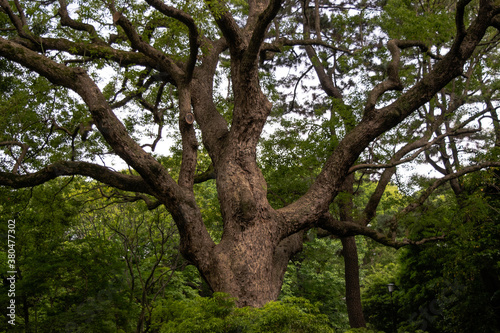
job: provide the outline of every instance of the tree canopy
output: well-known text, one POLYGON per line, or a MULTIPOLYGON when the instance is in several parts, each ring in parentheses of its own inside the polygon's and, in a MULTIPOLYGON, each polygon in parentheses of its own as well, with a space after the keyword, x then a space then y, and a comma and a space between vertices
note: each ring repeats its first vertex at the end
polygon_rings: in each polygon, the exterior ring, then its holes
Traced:
POLYGON ((500 22, 500 4, 496 0, 440 1, 373 0, 329 1, 287 1, 281 0, 219 1, 52 0, 31 2, 0 0, 1 139, 0 185, 16 188, 34 187, 59 177, 79 175, 91 178, 111 188, 112 199, 145 202, 149 209, 165 207, 179 230, 181 254, 196 266, 212 290, 236 296, 238 305, 260 306, 278 297, 290 257, 301 250, 305 232, 314 229, 340 237, 363 235, 395 248, 443 238, 439 230, 419 238, 404 238, 399 224, 404 216, 418 209, 437 190, 448 183, 458 198, 463 192, 463 175, 499 165, 500 128, 498 114, 498 49, 500 22), (399 181, 405 165, 430 166, 440 175, 420 182, 418 188, 408 188, 407 200, 400 200, 397 211, 380 216, 380 203, 391 181, 399 181), (215 180, 217 202, 209 214, 202 212, 204 201, 196 184, 215 180), (355 200, 356 190, 365 179, 376 185, 365 200, 355 200), (128 165, 125 171, 115 171, 108 160, 114 156, 128 165), (158 149, 165 140, 173 141, 172 157, 158 149), (209 231, 208 226, 220 226, 220 232, 209 231))

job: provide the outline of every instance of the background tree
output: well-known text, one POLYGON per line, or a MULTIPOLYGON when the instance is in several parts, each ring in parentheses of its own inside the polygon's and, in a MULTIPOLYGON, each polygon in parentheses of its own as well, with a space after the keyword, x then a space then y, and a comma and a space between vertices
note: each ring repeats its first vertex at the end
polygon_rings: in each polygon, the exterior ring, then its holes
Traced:
POLYGON ((411 231, 421 237, 422 233, 427 233, 433 228, 445 229, 450 228, 446 240, 405 248, 398 256, 398 265, 391 264, 390 269, 381 270, 369 278, 376 283, 369 282, 365 291, 365 310, 369 321, 378 329, 385 329, 390 327, 392 323, 390 304, 385 284, 394 280, 399 288, 394 294, 397 311, 398 328, 411 331, 422 330, 428 332, 460 332, 472 330, 479 332, 497 332, 499 325, 496 314, 499 304, 498 297, 500 285, 498 279, 498 214, 495 213, 498 208, 498 171, 484 173, 465 178, 462 187, 468 196, 457 199, 451 186, 414 213, 407 221, 411 231))
MULTIPOLYGON (((306 230, 319 226, 338 236, 367 235, 385 244, 398 247, 416 242, 407 240, 400 241, 367 226, 375 210, 371 205, 359 224, 331 214, 330 206, 344 189, 348 175, 363 167, 354 165, 386 131, 397 136, 400 129, 408 136, 411 121, 422 107, 471 68, 476 55, 497 41, 493 30, 499 28, 499 8, 495 1, 459 1, 453 8, 453 32, 436 41, 418 33, 389 40, 382 36, 381 54, 373 54, 373 44, 359 49, 354 39, 345 39, 354 46, 342 50, 344 57, 311 55, 306 66, 313 66, 321 84, 322 75, 361 69, 358 64, 363 58, 382 67, 364 84, 336 81, 341 96, 347 95, 350 87, 362 90, 355 102, 334 99, 331 108, 342 113, 350 123, 329 136, 334 142, 306 191, 283 208, 270 205, 266 180, 258 164, 257 147, 265 125, 272 113, 275 87, 266 85, 262 63, 267 52, 281 52, 290 47, 308 45, 336 50, 337 39, 321 37, 323 27, 334 38, 336 29, 345 28, 345 19, 322 25, 321 18, 334 15, 335 11, 361 10, 358 37, 362 40, 364 18, 383 14, 402 2, 393 2, 384 7, 379 2, 314 3, 314 11, 325 13, 309 15, 309 3, 286 4, 278 0, 237 3, 211 1, 204 3, 165 3, 158 0, 114 2, 90 1, 75 7, 65 0, 27 3, 1 0, 3 29, 0 41, 0 54, 21 73, 22 82, 34 82, 15 89, 22 98, 6 95, 2 123, 1 147, 5 147, 0 176, 0 184, 17 188, 35 186, 59 176, 77 174, 93 178, 112 187, 136 193, 137 198, 158 202, 169 211, 178 228, 182 255, 195 265, 213 290, 226 292, 238 298, 238 305, 260 306, 278 296, 289 258, 301 248, 303 234, 306 230), (195 193, 194 182, 215 177, 223 231, 220 240, 215 241, 207 230, 195 193), (182 158, 176 180, 171 171, 154 152, 168 127, 182 140, 182 158), (128 164, 133 173, 119 173, 106 166, 99 160, 110 151, 128 164), (214 88, 228 68, 230 73, 231 103, 219 103, 219 92, 214 88), (211 160, 210 170, 197 176, 197 161, 200 139, 211 160), (427 72, 419 74, 412 61, 429 56, 427 72), (318 71, 318 62, 335 59, 326 72, 318 71), (283 28, 276 24, 277 14, 292 18, 283 28), (102 80, 102 69, 113 70, 112 80, 102 80), (294 21, 295 13, 282 8, 300 8, 300 21, 294 21), (447 52, 435 55, 434 50, 441 45, 447 52)), ((438 185, 467 173, 499 163, 482 157, 480 163, 472 163, 433 183, 407 212, 424 201, 438 185)), ((423 141, 408 142, 402 149, 395 144, 396 154, 382 164, 389 171, 413 150, 408 146, 436 143, 429 136, 423 141)), ((408 18, 399 25, 415 28, 422 23, 408 18)), ((455 135, 460 127, 456 125, 443 136, 455 135)))
MULTIPOLYGON (((305 39, 316 33, 318 43, 304 46, 304 51, 296 48, 279 60, 289 65, 308 58, 312 65, 295 76, 282 81, 295 86, 293 93, 282 106, 280 115, 305 114, 313 119, 294 123, 311 143, 310 147, 332 151, 340 139, 339 133, 349 132, 358 117, 362 118, 363 97, 353 88, 355 81, 374 86, 388 67, 378 61, 388 56, 380 46, 385 34, 390 38, 422 41, 421 46, 431 43, 437 50, 436 55, 423 48, 420 52, 406 51, 407 59, 401 71, 401 76, 406 85, 414 83, 429 71, 447 50, 454 23, 450 14, 455 9, 455 2, 422 2, 419 6, 403 1, 390 1, 385 4, 383 14, 379 16, 372 14, 378 7, 377 3, 364 2, 358 6, 351 3, 336 4, 342 11, 333 11, 330 17, 322 16, 319 9, 334 5, 318 1, 313 3, 305 2, 301 3, 305 39), (313 90, 314 100, 297 99, 297 94, 304 95, 303 91, 296 93, 299 85, 305 90, 313 90), (307 82, 308 74, 314 69, 318 78, 318 84, 307 82), (347 56, 350 62, 350 73, 342 70, 347 56), (310 135, 314 131, 326 131, 322 139, 317 139, 322 135, 310 135), (424 27, 429 34, 421 34, 416 27, 424 27), (330 43, 320 43, 325 40, 335 40, 335 47, 330 43), (401 27, 401 21, 414 23, 401 27), (329 34, 335 26, 335 37, 329 34), (324 126, 317 126, 320 121, 324 126)), ((478 95, 486 81, 497 78, 495 71, 496 66, 484 65, 495 63, 494 54, 487 49, 497 47, 497 35, 491 35, 491 42, 483 49, 478 51, 463 77, 456 79, 439 93, 437 97, 424 105, 395 130, 377 138, 352 170, 358 171, 358 184, 368 177, 373 181, 379 181, 376 190, 368 201, 364 202, 353 211, 352 195, 339 196, 335 202, 339 208, 337 218, 352 223, 353 215, 359 224, 366 225, 375 217, 381 196, 397 170, 394 166, 410 162, 416 159, 437 168, 445 177, 438 183, 442 184, 449 180, 459 194, 459 172, 463 167, 462 163, 468 160, 479 150, 487 150, 493 146, 489 138, 480 138, 481 122, 477 123, 474 129, 470 125, 493 111, 492 119, 496 119, 496 107, 488 101, 490 94, 478 95), (439 167, 430 157, 436 151, 440 151, 443 158, 443 167, 439 167)), ((347 300, 351 324, 355 327, 364 326, 359 290, 358 261, 354 239, 345 236, 343 253, 346 261, 347 300)), ((304 159, 302 155, 309 154, 322 158, 322 153, 304 152, 307 142, 291 150, 287 160, 301 156, 302 163, 309 163, 310 176, 314 178, 316 174, 314 161, 304 159)), ((284 148, 296 146, 297 137, 282 138, 289 133, 284 131, 278 142, 284 148)), ((397 217, 392 217, 389 224, 380 224, 376 226, 392 230, 393 238, 397 233, 397 217)), ((359 185, 355 186, 354 177, 348 178, 344 185, 346 193, 355 193, 359 185)), ((412 202, 403 212, 413 209, 420 204, 412 202)), ((280 20, 275 23, 276 29, 287 24, 280 20)), ((274 136, 268 146, 273 148, 274 136)))
MULTIPOLYGON (((119 248, 116 242, 108 240, 110 233, 99 227, 100 234, 76 235, 73 231, 78 222, 78 214, 82 204, 72 199, 67 179, 60 179, 34 189, 15 192, 9 189, 2 189, 2 202, 0 216, 4 219, 16 218, 16 307, 16 326, 7 323, 7 317, 3 317, 1 330, 25 332, 46 332, 82 330, 92 332, 107 332, 128 331, 133 327, 137 307, 127 302, 125 282, 121 277, 122 268, 119 248)), ((7 289, 5 260, 2 260, 2 305, 7 305, 7 289)), ((6 234, 6 226, 2 226, 2 234, 6 234)), ((2 254, 6 254, 2 245, 2 254)))
MULTIPOLYGON (((168 297, 174 300, 194 298, 198 293, 201 283, 197 270, 183 260, 178 249, 179 236, 171 218, 162 210, 149 210, 145 202, 125 202, 133 197, 76 177, 57 179, 35 188, 19 191, 3 188, 0 216, 8 220, 14 216, 18 222, 16 229, 16 262, 18 275, 16 283, 17 318, 16 329, 23 332, 81 331, 90 332, 145 332, 151 329, 151 315, 155 307, 160 306, 159 299, 168 297)), ((0 300, 6 307, 8 290, 6 260, 1 260, 3 295, 0 300)), ((0 330, 11 331, 12 327, 4 319, 0 330)), ((0 230, 6 235, 6 225, 0 230)), ((6 250, 2 246, 2 253, 6 256, 6 250)))

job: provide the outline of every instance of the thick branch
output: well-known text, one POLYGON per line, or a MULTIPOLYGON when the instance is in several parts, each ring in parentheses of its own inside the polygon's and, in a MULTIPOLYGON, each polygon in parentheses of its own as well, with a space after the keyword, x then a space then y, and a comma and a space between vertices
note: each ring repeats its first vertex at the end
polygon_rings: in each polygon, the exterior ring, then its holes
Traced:
POLYGON ((157 62, 151 58, 145 57, 142 53, 118 50, 106 45, 81 42, 75 42, 62 38, 39 38, 40 43, 36 43, 26 40, 15 40, 15 42, 31 50, 40 52, 53 50, 66 52, 70 54, 85 57, 92 53, 92 58, 97 59, 104 59, 113 61, 121 66, 126 67, 130 65, 135 65, 153 68, 157 67, 157 62))
POLYGON ((179 115, 179 129, 181 133, 182 141, 182 160, 178 183, 182 186, 192 190, 194 182, 196 169, 198 144, 193 123, 194 122, 188 120, 189 116, 193 117, 191 110, 191 97, 190 90, 186 87, 181 86, 179 89, 179 106, 180 110, 179 115))
POLYGON ((465 8, 471 1, 472 0, 459 0, 457 4, 456 14, 455 18, 455 22, 457 31, 457 39, 461 39, 465 36, 466 30, 464 22, 465 8))
POLYGON ((392 56, 392 59, 389 65, 387 70, 388 78, 384 81, 378 84, 370 93, 367 99, 364 112, 365 116, 369 114, 375 107, 376 103, 381 96, 386 92, 392 90, 402 90, 403 88, 399 75, 399 67, 401 52, 399 45, 400 41, 394 40, 390 40, 387 45, 388 48, 392 56))
POLYGON ((52 164, 34 173, 22 175, 0 172, 0 185, 16 188, 21 188, 37 186, 56 178, 62 176, 78 175, 90 177, 103 183, 121 190, 130 191, 148 194, 153 194, 153 190, 147 185, 141 177, 137 176, 128 175, 113 171, 103 166, 98 165, 86 162, 80 162, 65 161, 52 164))
MULTIPOLYGON (((344 137, 328 160, 313 184, 305 195, 292 204, 279 210, 288 222, 287 226, 284 230, 283 237, 311 226, 317 221, 321 214, 327 211, 330 204, 336 196, 349 169, 369 143, 383 133, 397 125, 412 113, 427 102, 454 78, 461 74, 463 66, 481 41, 492 20, 491 2, 482 0, 478 15, 467 30, 464 38, 459 41, 455 41, 449 53, 438 62, 432 70, 410 89, 391 104, 379 110, 375 110, 374 106, 379 94, 388 87, 379 87, 371 95, 367 104, 369 111, 358 125, 344 137)), ((395 87, 397 83, 397 64, 400 50, 394 42, 392 47, 395 54, 390 75, 396 78, 395 87)))
POLYGON ((244 50, 245 44, 245 40, 242 31, 238 26, 234 19, 227 8, 222 1, 218 0, 209 1, 205 0, 205 1, 211 12, 214 18, 224 37, 227 41, 229 45, 230 49, 233 54, 237 54, 244 50))
POLYGON ((184 246, 181 250, 188 259, 200 264, 207 255, 207 250, 215 246, 204 224, 193 193, 179 186, 172 178, 166 169, 152 156, 144 151, 129 135, 125 127, 111 110, 110 106, 95 83, 82 68, 71 68, 55 62, 44 56, 23 47, 13 42, 0 38, 0 55, 33 70, 55 84, 69 88, 78 93, 88 107, 94 123, 113 150, 139 173, 144 180, 154 191, 154 196, 164 204, 172 215, 179 229, 184 246))
POLYGON ((282 0, 271 0, 268 6, 259 16, 255 26, 245 55, 244 62, 249 65, 255 63, 258 57, 260 49, 264 40, 268 28, 273 19, 275 18, 278 12, 281 7, 282 0))
POLYGON ((213 90, 214 78, 219 59, 220 54, 227 49, 227 43, 223 38, 209 45, 208 52, 203 55, 201 66, 196 68, 196 74, 190 85, 191 91, 191 100, 196 121, 201 130, 203 143, 211 157, 214 161, 218 158, 218 154, 222 151, 226 145, 226 139, 229 132, 227 122, 223 116, 219 113, 213 98, 213 90))

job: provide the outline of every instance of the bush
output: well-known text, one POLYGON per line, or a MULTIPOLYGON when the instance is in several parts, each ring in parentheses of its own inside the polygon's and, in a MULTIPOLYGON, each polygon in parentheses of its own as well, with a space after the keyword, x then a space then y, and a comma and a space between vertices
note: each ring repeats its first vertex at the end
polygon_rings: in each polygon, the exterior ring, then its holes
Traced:
POLYGON ((189 300, 162 300, 154 307, 151 326, 153 332, 166 333, 180 332, 185 333, 195 332, 200 333, 259 333, 333 333, 334 331, 329 324, 327 316, 320 313, 318 305, 314 305, 302 298, 289 298, 282 301, 268 303, 262 308, 237 308, 233 299, 224 294, 216 293, 210 298, 199 297, 189 300))

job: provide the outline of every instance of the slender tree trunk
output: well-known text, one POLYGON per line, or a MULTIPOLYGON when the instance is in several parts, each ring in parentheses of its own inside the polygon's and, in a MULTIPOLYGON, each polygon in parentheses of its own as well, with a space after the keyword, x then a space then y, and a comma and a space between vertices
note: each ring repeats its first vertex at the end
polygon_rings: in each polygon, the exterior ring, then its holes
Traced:
POLYGON ((25 324, 25 332, 30 333, 28 332, 32 332, 31 327, 29 312, 29 304, 27 295, 24 294, 22 297, 23 303, 23 312, 25 324))
MULTIPOLYGON (((353 328, 366 327, 366 323, 364 318, 361 300, 359 277, 359 268, 358 255, 356 243, 354 236, 341 238, 343 249, 342 251, 345 265, 346 301, 350 326, 353 328)), ((352 174, 347 176, 342 189, 349 195, 342 200, 340 200, 341 208, 341 218, 345 221, 352 221, 353 197, 354 175, 352 174)))
POLYGON ((354 236, 340 238, 343 248, 342 252, 344 257, 345 269, 346 297, 346 302, 348 313, 349 323, 352 328, 366 327, 366 323, 364 318, 361 300, 359 277, 359 270, 357 246, 354 236))

